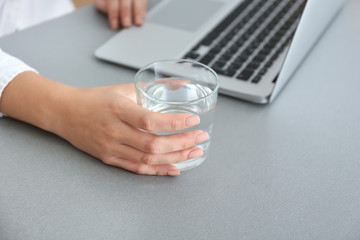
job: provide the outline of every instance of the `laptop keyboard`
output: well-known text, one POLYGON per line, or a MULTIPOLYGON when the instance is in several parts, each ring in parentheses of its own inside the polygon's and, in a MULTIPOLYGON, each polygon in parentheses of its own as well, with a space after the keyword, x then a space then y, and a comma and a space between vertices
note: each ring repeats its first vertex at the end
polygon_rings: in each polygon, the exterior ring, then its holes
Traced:
POLYGON ((260 82, 265 74, 267 73, 279 56, 289 45, 294 34, 301 15, 306 4, 306 0, 245 0, 238 5, 228 16, 209 33, 190 51, 183 58, 196 60, 213 68, 218 74, 233 78, 240 81, 250 82, 256 84, 260 82))

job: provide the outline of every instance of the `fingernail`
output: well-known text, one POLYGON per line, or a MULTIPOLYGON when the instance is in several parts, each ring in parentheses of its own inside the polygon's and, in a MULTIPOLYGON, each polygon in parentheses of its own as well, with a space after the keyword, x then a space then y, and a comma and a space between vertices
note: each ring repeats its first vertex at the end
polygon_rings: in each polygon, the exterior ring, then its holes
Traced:
POLYGON ((192 151, 191 151, 188 156, 188 159, 194 159, 202 156, 203 154, 203 150, 200 148, 197 149, 192 151))
POLYGON ((111 22, 111 26, 113 30, 116 30, 118 27, 118 20, 116 19, 112 19, 111 22))
POLYGON ((200 117, 198 115, 194 115, 196 116, 193 116, 186 118, 185 123, 186 127, 191 127, 196 125, 200 123, 200 117))
POLYGON ((123 19, 123 26, 126 27, 126 28, 131 26, 131 23, 130 18, 127 17, 123 19))
POLYGON ((142 17, 140 16, 136 16, 135 19, 135 24, 139 26, 142 24, 142 17))
POLYGON ((180 175, 180 171, 178 170, 171 170, 166 173, 170 176, 176 176, 180 175))
POLYGON ((209 134, 206 132, 204 132, 196 136, 195 143, 197 144, 207 141, 209 138, 209 134))

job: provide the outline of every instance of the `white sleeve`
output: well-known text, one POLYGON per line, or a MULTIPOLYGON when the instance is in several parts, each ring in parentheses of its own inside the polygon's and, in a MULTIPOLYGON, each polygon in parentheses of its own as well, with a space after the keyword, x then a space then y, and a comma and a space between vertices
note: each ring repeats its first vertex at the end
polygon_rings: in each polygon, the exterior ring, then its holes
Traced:
MULTIPOLYGON (((0 49, 0 101, 1 99, 2 93, 5 88, 11 80, 17 76, 19 74, 25 71, 32 71, 37 72, 36 70, 27 65, 22 61, 4 52, 0 49)), ((0 117, 4 116, 3 115, 0 111, 0 117)))

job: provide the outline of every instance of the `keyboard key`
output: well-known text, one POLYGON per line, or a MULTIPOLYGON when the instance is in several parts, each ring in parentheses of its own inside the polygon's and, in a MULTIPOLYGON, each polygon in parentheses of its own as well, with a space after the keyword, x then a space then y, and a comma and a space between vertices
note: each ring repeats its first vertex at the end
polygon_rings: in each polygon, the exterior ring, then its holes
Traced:
POLYGON ((242 71, 237 77, 237 79, 244 80, 246 81, 250 79, 249 78, 253 75, 254 72, 249 70, 246 70, 246 69, 242 71))
POLYGON ((219 60, 217 61, 213 64, 213 66, 214 68, 221 69, 224 67, 227 62, 228 61, 223 61, 219 60))
POLYGON ((265 65, 266 68, 270 68, 272 66, 273 62, 272 61, 268 61, 265 65))
POLYGON ((254 83, 259 83, 262 78, 262 77, 258 75, 254 77, 251 82, 254 83))
POLYGON ((198 61, 200 61, 200 62, 206 65, 207 65, 213 60, 214 56, 215 55, 208 54, 206 55, 198 61))
POLYGON ((189 53, 186 55, 185 54, 185 59, 197 59, 200 55, 196 53, 191 52, 189 53))
POLYGON ((232 54, 225 54, 221 56, 218 61, 225 62, 225 63, 229 61, 232 56, 232 54))
POLYGON ((214 48, 210 50, 209 53, 215 55, 216 55, 223 49, 219 48, 214 48))
POLYGON ((233 69, 228 69, 224 71, 223 74, 224 75, 229 77, 233 77, 235 74, 237 70, 233 69))
POLYGON ((263 62, 264 60, 267 56, 268 55, 264 55, 259 53, 253 58, 254 61, 259 62, 263 62))
POLYGON ((254 71, 255 70, 259 67, 260 63, 260 62, 251 61, 245 68, 245 69, 254 71))
POLYGON ((231 67, 237 69, 237 70, 240 69, 240 68, 243 64, 243 62, 237 61, 233 61, 235 62, 231 63, 231 67))
POLYGON ((259 73, 258 75, 261 76, 265 75, 268 69, 266 68, 262 68, 259 73))
POLYGON ((241 54, 234 60, 237 62, 242 62, 242 63, 247 61, 248 57, 248 55, 242 54, 241 54))
POLYGON ((212 68, 216 73, 220 75, 224 75, 224 71, 225 72, 223 69, 219 68, 212 68))

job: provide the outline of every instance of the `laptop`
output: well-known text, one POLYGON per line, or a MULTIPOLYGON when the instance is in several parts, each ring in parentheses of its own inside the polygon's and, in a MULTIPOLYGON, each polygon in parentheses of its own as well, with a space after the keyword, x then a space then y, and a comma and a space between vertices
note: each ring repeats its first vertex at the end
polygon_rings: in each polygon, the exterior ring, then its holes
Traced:
POLYGON ((178 58, 196 60, 213 68, 217 73, 221 82, 219 93, 256 103, 263 104, 272 102, 294 73, 319 38, 329 25, 341 8, 345 0, 162 0, 153 7, 148 12, 146 21, 142 27, 134 27, 120 31, 95 51, 95 56, 103 60, 133 68, 138 69, 147 64, 158 60, 178 58))

